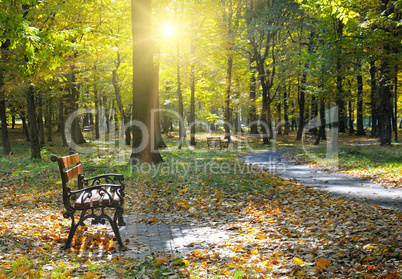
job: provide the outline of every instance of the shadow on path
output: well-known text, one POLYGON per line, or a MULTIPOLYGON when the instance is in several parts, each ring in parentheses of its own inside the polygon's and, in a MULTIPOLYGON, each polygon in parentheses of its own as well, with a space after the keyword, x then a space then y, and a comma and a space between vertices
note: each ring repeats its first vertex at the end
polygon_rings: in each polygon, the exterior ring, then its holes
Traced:
POLYGON ((283 156, 284 153, 298 150, 296 149, 288 150, 266 151, 248 154, 240 158, 244 163, 250 164, 266 171, 276 174, 285 179, 294 179, 306 185, 321 189, 338 196, 344 196, 357 199, 360 202, 366 202, 373 205, 375 204, 384 207, 397 209, 402 211, 402 189, 394 188, 387 188, 381 184, 377 184, 361 178, 337 173, 333 173, 317 168, 304 165, 299 165, 286 160, 283 156))

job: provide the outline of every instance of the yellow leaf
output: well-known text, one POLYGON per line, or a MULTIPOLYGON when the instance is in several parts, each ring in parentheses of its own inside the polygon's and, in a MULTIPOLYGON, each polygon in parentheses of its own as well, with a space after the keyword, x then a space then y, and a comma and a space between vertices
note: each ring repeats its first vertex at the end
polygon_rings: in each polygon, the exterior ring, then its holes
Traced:
POLYGON ((258 249, 253 249, 255 250, 252 250, 251 254, 254 255, 258 255, 258 249))
POLYGON ((156 260, 156 264, 159 265, 164 264, 162 263, 166 263, 168 262, 168 258, 165 256, 160 256, 155 259, 156 260))
POLYGON ((121 257, 119 256, 117 256, 113 258, 112 261, 113 263, 120 262, 121 261, 121 257))
POLYGON ((300 265, 304 263, 304 261, 299 258, 295 257, 293 260, 296 264, 300 265))
POLYGON ((218 199, 222 196, 221 195, 220 193, 215 193, 215 198, 218 199))
POLYGON ((193 253, 195 256, 201 256, 201 252, 197 250, 194 250, 193 253))
POLYGON ((376 246, 368 244, 369 245, 364 246, 363 248, 368 250, 369 249, 376 249, 376 246))
POLYGON ((173 263, 173 264, 177 266, 189 265, 188 264, 190 263, 186 260, 181 259, 177 260, 173 263))
POLYGON ((237 268, 237 266, 232 264, 227 264, 226 267, 229 268, 237 268))
POLYGON ((324 269, 328 268, 329 264, 330 264, 331 260, 325 260, 321 257, 316 263, 316 264, 320 269, 324 269))
POLYGON ((50 246, 47 242, 46 244, 45 242, 44 247, 45 248, 49 250, 52 248, 51 245, 50 246))

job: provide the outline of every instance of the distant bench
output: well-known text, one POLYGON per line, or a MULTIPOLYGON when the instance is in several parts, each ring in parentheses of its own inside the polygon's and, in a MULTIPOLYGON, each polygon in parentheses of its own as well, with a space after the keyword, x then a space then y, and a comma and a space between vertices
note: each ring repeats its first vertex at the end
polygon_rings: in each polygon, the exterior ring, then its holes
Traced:
POLYGON ((112 228, 119 246, 119 250, 122 251, 128 250, 123 244, 120 234, 119 227, 126 225, 123 219, 124 187, 123 181, 124 177, 120 174, 105 174, 89 178, 84 177, 81 163, 78 154, 74 153, 60 158, 55 155, 51 155, 51 161, 58 163, 62 182, 63 194, 63 202, 66 210, 63 214, 63 218, 71 218, 72 223, 67 241, 64 249, 70 248, 76 230, 80 225, 84 227, 86 219, 93 219, 91 224, 104 224, 107 219, 112 228), (113 218, 107 215, 106 208, 114 209, 114 213, 113 218), (74 215, 76 211, 81 211, 79 220, 76 224, 74 215), (73 185, 77 185, 76 189, 72 189, 73 185), (69 183, 74 179, 75 183, 69 183))
POLYGON ((214 136, 212 137, 207 137, 207 149, 212 148, 214 149, 218 147, 221 151, 222 148, 224 148, 228 149, 229 144, 228 140, 224 140, 220 137, 218 136, 214 136))

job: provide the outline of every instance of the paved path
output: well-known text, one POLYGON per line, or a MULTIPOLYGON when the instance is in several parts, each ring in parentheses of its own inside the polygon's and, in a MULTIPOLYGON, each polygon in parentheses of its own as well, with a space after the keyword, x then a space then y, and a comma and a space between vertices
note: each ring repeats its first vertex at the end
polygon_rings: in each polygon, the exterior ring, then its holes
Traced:
POLYGON ((384 207, 397 209, 402 211, 402 189, 398 188, 387 188, 382 185, 373 183, 365 179, 347 175, 325 171, 318 168, 295 164, 283 158, 283 154, 294 150, 278 150, 276 151, 266 151, 247 154, 239 159, 246 163, 254 165, 267 171, 272 172, 286 179, 294 179, 301 182, 306 185, 312 186, 329 192, 335 195, 355 198, 359 201, 366 202, 379 205, 384 207))
POLYGON ((121 228, 120 230, 123 241, 129 239, 127 246, 129 255, 133 257, 142 257, 152 253, 157 254, 186 254, 195 250, 202 250, 206 249, 212 245, 228 238, 230 236, 224 231, 197 223, 186 224, 178 223, 176 219, 169 215, 165 214, 157 214, 152 215, 130 215, 125 217, 127 226, 121 228))

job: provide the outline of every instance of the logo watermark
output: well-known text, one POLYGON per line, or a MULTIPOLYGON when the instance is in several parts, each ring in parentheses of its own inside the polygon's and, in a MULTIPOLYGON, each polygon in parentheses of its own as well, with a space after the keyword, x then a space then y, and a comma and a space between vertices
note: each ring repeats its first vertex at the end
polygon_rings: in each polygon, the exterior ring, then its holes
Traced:
MULTIPOLYGON (((97 110, 94 109, 90 111, 93 115, 97 114, 99 118, 99 137, 97 147, 76 144, 73 139, 73 123, 83 117, 89 111, 84 109, 78 110, 70 115, 66 122, 64 131, 66 140, 71 149, 79 153, 98 154, 114 152, 117 156, 117 160, 122 163, 127 162, 127 154, 141 152, 146 148, 150 138, 155 138, 155 128, 152 124, 149 128, 143 123, 136 120, 131 120, 127 123, 111 121, 107 121, 106 115, 115 115, 115 111, 112 109, 106 112, 105 108, 101 107, 97 110), (130 146, 126 146, 125 135, 126 131, 130 131, 134 128, 141 131, 142 137, 141 144, 134 149, 130 146)), ((234 168, 226 163, 202 163, 196 160, 189 165, 184 165, 178 161, 172 161, 157 165, 149 164, 141 164, 137 159, 131 159, 129 163, 131 171, 141 173, 147 173, 154 177, 159 173, 164 173, 188 175, 190 171, 206 173, 214 173, 227 174, 231 172, 252 172, 256 171, 254 166, 245 165, 239 162, 234 168)), ((338 164, 338 127, 336 124, 338 120, 338 106, 325 111, 325 127, 327 139, 326 159, 326 164, 336 168, 338 164)), ((194 126, 198 126, 210 132, 210 123, 198 120, 185 126, 185 120, 175 111, 167 109, 153 109, 151 112, 151 123, 156 123, 155 119, 162 113, 169 114, 170 119, 176 119, 176 122, 184 126, 189 130, 194 126)), ((305 139, 307 134, 310 130, 320 128, 321 124, 319 117, 316 117, 307 123, 304 127, 302 135, 302 148, 305 154, 315 161, 320 161, 321 159, 310 151, 311 146, 306 143, 305 139)), ((237 145, 230 145, 229 150, 241 153, 255 151, 247 137, 242 137, 237 141, 237 145)), ((259 164, 261 168, 268 172, 277 173, 282 171, 285 167, 283 163, 276 161, 272 161, 259 164)), ((270 151, 277 152, 278 144, 276 138, 276 133, 280 127, 285 126, 284 122, 273 123, 274 131, 272 135, 266 135, 272 139, 270 151)), ((182 143, 183 148, 191 149, 190 141, 190 137, 186 136, 182 143)), ((248 125, 256 125, 266 125, 264 131, 270 131, 268 124, 258 121, 254 121, 248 125)), ((231 131, 235 130, 232 124, 221 120, 220 124, 227 125, 231 131)), ((156 151, 155 141, 151 141, 151 152, 156 151)))

